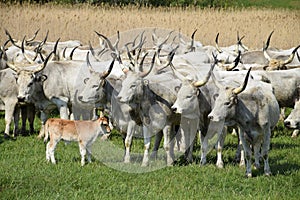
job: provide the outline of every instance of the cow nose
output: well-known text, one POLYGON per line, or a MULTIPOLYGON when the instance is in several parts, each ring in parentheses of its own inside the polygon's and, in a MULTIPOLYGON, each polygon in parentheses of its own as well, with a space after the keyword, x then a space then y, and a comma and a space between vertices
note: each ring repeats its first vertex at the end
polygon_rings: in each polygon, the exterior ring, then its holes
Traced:
POLYGON ((175 107, 171 107, 172 111, 175 112, 177 111, 177 108, 175 107))
POLYGON ((287 127, 290 126, 290 121, 284 121, 284 125, 287 127))
POLYGON ((83 96, 78 96, 78 100, 79 98, 80 102, 83 98, 83 96))
POLYGON ((19 102, 25 102, 25 97, 19 96, 17 97, 19 102))
POLYGON ((212 120, 215 118, 211 115, 208 115, 208 117, 211 121, 212 120))

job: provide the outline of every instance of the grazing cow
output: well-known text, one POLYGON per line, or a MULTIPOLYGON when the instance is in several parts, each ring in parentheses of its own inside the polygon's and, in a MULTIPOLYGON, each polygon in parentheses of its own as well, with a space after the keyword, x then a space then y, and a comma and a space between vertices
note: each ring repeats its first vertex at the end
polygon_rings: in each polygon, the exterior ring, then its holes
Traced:
POLYGON ((44 128, 45 134, 44 142, 46 143, 48 141, 48 137, 50 137, 50 141, 47 143, 46 150, 46 157, 47 161, 50 161, 54 164, 56 164, 56 159, 55 161, 54 153, 57 143, 62 139, 66 141, 78 141, 81 157, 81 166, 85 165, 85 155, 87 155, 88 162, 91 162, 91 147, 97 138, 99 136, 108 137, 104 134, 110 132, 110 129, 108 125, 108 121, 106 117, 101 117, 96 120, 77 121, 54 118, 48 119, 44 128))
POLYGON ((271 175, 271 172, 268 161, 268 153, 270 146, 270 141, 271 131, 275 126, 279 119, 280 112, 278 103, 273 93, 271 85, 261 82, 254 81, 246 88, 251 68, 247 73, 247 74, 243 84, 238 87, 234 86, 234 79, 231 77, 223 80, 222 84, 216 80, 214 81, 218 90, 214 96, 216 97, 214 105, 211 112, 208 116, 212 122, 216 122, 224 120, 226 124, 238 124, 240 131, 240 137, 246 156, 246 177, 252 177, 251 162, 251 144, 254 149, 255 163, 255 167, 259 169, 260 163, 259 165, 260 149, 261 151, 261 155, 264 160, 264 171, 265 175, 271 175))

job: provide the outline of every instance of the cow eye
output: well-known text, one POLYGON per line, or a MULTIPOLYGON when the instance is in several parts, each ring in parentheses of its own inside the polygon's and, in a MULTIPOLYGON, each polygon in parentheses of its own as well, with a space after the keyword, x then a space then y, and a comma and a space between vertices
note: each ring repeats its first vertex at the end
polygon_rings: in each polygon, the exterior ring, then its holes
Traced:
POLYGON ((136 84, 134 84, 129 87, 131 88, 135 88, 136 86, 136 84))
POLYGON ((186 98, 192 98, 193 96, 194 95, 190 95, 186 96, 186 98))
POLYGON ((93 85, 92 88, 97 88, 99 86, 97 85, 93 85))
POLYGON ((230 102, 225 102, 224 105, 229 106, 230 104, 230 102))

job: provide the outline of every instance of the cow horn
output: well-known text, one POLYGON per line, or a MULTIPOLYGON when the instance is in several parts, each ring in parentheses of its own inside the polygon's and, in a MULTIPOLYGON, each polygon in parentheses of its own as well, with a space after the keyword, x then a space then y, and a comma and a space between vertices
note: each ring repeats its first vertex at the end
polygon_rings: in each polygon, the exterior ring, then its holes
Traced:
POLYGON ((6 63, 9 68, 18 73, 20 70, 17 66, 9 62, 6 63))
POLYGON ((89 59, 89 53, 90 53, 88 50, 86 57, 86 62, 88 67, 90 71, 91 72, 95 72, 95 70, 93 69, 89 59))
POLYGON ((95 32, 98 36, 99 37, 103 38, 106 42, 109 47, 112 51, 115 51, 115 49, 112 44, 110 40, 105 36, 101 34, 96 31, 95 32))
POLYGON ((229 64, 226 68, 226 71, 231 71, 238 66, 238 65, 240 61, 241 51, 238 51, 238 55, 235 59, 233 63, 229 64))
POLYGON ((216 46, 217 51, 220 53, 224 52, 219 48, 218 43, 219 34, 218 32, 215 40, 216 46))
MULTIPOLYGON (((143 71, 143 64, 146 57, 148 55, 148 52, 143 57, 139 65, 139 70, 141 72, 143 71)), ((140 51, 139 51, 140 52, 140 51)), ((140 54, 140 53, 139 54, 140 54)))
MULTIPOLYGON (((153 68, 155 61, 156 53, 154 53, 154 55, 152 59, 150 69, 149 68, 148 72, 145 72, 140 75, 140 77, 144 78, 145 77, 148 75, 149 75, 153 68)), ((144 55, 143 60, 145 57, 144 55)))
POLYGON ((268 49, 270 42, 271 37, 274 32, 274 29, 270 34, 264 47, 263 47, 266 51, 268 49))
POLYGON ((250 73, 250 72, 252 68, 250 67, 246 75, 245 79, 243 83, 240 87, 234 89, 233 92, 236 96, 237 95, 245 90, 245 89, 247 85, 250 73))
POLYGON ((198 87, 200 87, 206 84, 208 81, 211 75, 214 68, 215 64, 212 64, 210 69, 207 75, 204 80, 194 82, 193 84, 192 82, 193 86, 198 87))
POLYGON ((46 58, 44 62, 42 64, 38 65, 38 67, 32 72, 37 73, 43 70, 46 66, 48 62, 52 56, 52 54, 54 54, 53 50, 46 58))
POLYGON ((21 48, 22 53, 24 57, 30 64, 34 64, 35 62, 30 58, 26 55, 24 46, 25 40, 25 35, 22 41, 21 48))
POLYGON ((44 39, 40 44, 40 46, 43 46, 46 42, 48 38, 49 30, 48 30, 44 39))
POLYGON ((114 58, 110 65, 108 70, 105 72, 104 71, 101 77, 103 79, 104 79, 110 74, 112 70, 114 65, 115 60, 114 58))
MULTIPOLYGON (((294 49, 292 53, 287 60, 284 61, 284 65, 291 63, 293 61, 295 54, 300 46, 300 45, 298 46, 294 49)), ((299 56, 297 52, 297 54, 299 60, 299 56)))
POLYGON ((267 48, 265 48, 265 46, 263 43, 264 48, 263 49, 263 53, 265 58, 269 61, 271 60, 271 58, 267 52, 267 50, 266 52, 267 48))
POLYGON ((35 39, 37 35, 40 30, 39 28, 34 34, 33 37, 27 40, 26 39, 26 43, 30 43, 31 42, 35 39))
POLYGON ((79 46, 77 46, 73 48, 70 54, 70 60, 74 59, 73 58, 73 55, 75 51, 79 46))

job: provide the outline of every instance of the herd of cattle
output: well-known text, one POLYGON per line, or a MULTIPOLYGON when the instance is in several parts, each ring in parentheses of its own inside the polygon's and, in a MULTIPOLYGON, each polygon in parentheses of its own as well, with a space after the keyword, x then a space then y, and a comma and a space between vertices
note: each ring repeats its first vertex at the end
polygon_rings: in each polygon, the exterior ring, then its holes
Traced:
POLYGON ((19 117, 22 116, 22 132, 25 131, 26 118, 30 123, 30 132, 33 132, 34 113, 39 110, 42 125, 39 137, 46 135, 45 142, 50 135, 50 141, 47 145, 46 159, 55 163, 54 152, 55 146, 60 139, 79 141, 83 166, 86 152, 90 162, 91 146, 97 135, 107 133, 109 129, 105 117, 101 116, 101 120, 92 121, 97 118, 97 108, 108 114, 111 124, 123 134, 125 150, 124 163, 130 163, 130 146, 135 133, 141 130, 144 140, 144 153, 142 166, 147 166, 149 162, 150 138, 155 135, 154 155, 163 136, 167 165, 172 165, 174 161, 174 147, 176 142, 180 151, 184 152, 188 162, 192 162, 193 143, 197 132, 201 132, 201 165, 206 164, 206 156, 210 148, 216 144, 217 150, 217 167, 224 167, 221 154, 227 127, 232 127, 237 130, 242 147, 242 163, 246 161, 246 176, 251 178, 251 158, 253 149, 256 168, 260 167, 260 159, 264 160, 264 171, 267 176, 271 174, 268 159, 271 131, 276 125, 281 115, 280 110, 288 107, 293 109, 291 113, 284 121, 284 125, 295 130, 293 135, 297 134, 300 128, 300 67, 299 46, 284 50, 269 47, 273 32, 269 35, 261 50, 251 50, 241 42, 243 38, 237 37, 237 43, 228 47, 218 47, 219 33, 213 46, 205 46, 194 40, 195 31, 190 39, 184 39, 180 33, 171 31, 164 35, 158 36, 156 29, 145 29, 121 44, 122 35, 118 32, 115 41, 97 32, 100 41, 97 49, 90 45, 84 46, 78 41, 62 41, 51 42, 47 41, 48 33, 43 41, 36 40, 37 31, 32 38, 19 40, 14 38, 6 31, 9 40, 0 48, 0 108, 5 111, 5 136, 9 137, 10 123, 14 122, 13 136, 17 135, 19 117), (49 113, 58 108, 61 119, 48 119, 49 113))

